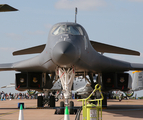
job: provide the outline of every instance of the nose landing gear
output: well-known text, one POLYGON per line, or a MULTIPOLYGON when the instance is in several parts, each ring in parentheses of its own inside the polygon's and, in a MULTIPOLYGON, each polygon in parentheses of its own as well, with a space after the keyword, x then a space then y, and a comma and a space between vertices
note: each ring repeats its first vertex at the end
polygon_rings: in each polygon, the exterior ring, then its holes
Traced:
POLYGON ((71 93, 70 95, 71 89, 75 75, 75 73, 74 68, 59 68, 58 70, 59 74, 59 78, 60 78, 63 89, 63 92, 65 100, 65 104, 67 107, 68 103, 68 98, 69 100, 71 93))

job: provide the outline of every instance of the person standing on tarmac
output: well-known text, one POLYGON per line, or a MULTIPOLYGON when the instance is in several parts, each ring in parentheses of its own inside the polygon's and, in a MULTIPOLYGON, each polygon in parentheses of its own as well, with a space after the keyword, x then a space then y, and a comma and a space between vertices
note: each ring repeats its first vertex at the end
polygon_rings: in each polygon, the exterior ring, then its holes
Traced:
POLYGON ((2 90, 1 95, 1 101, 3 101, 4 97, 4 92, 2 90))

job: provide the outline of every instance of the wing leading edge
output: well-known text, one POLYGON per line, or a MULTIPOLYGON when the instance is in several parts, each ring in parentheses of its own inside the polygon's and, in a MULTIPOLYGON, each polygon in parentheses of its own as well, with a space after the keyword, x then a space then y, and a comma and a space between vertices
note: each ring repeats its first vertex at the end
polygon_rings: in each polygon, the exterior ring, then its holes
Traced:
POLYGON ((132 69, 130 70, 142 70, 143 72, 143 64, 137 63, 132 63, 130 64, 132 69))
MULTIPOLYGON (((108 53, 124 54, 129 55, 135 55, 140 56, 140 53, 137 51, 132 50, 128 49, 115 46, 102 43, 93 41, 90 40, 90 42, 93 47, 97 52, 108 53)), ((43 45, 36 46, 29 48, 24 49, 13 52, 13 55, 21 55, 30 54, 41 53, 44 49, 46 45, 47 44, 43 44, 43 45)))
POLYGON ((15 70, 13 67, 13 63, 8 63, 6 64, 0 64, 0 71, 15 70))
POLYGON ((124 54, 129 55, 135 55, 140 56, 140 53, 137 51, 132 50, 124 48, 119 47, 106 44, 98 42, 92 41, 90 39, 90 42, 93 47, 97 52, 108 53, 124 54))
POLYGON ((13 52, 13 55, 21 55, 30 54, 41 53, 44 49, 46 45, 47 44, 43 44, 43 45, 36 46, 29 48, 24 49, 13 52))

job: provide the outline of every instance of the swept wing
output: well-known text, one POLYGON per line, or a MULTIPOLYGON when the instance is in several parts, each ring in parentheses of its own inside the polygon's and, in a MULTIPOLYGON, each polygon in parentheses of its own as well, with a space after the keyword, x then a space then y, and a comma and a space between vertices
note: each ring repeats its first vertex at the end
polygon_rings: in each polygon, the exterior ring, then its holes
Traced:
POLYGON ((13 55, 21 55, 30 54, 41 53, 44 49, 46 44, 44 44, 42 45, 36 46, 29 48, 24 49, 13 52, 13 55))
POLYGON ((122 54, 131 55, 135 55, 139 56, 141 54, 137 51, 132 50, 119 47, 111 45, 98 42, 92 41, 90 39, 90 43, 91 43, 93 48, 98 52, 105 53, 111 53, 122 54))
POLYGON ((13 63, 7 63, 5 64, 0 64, 0 71, 15 70, 13 67, 13 63))
MULTIPOLYGON (((131 55, 135 55, 139 56, 141 54, 137 51, 136 51, 128 49, 115 46, 111 45, 98 42, 92 41, 90 39, 90 42, 93 48, 98 52, 105 53, 109 53, 122 54, 131 55)), ((42 45, 36 46, 29 48, 24 49, 13 52, 13 55, 21 55, 30 54, 41 53, 44 49, 46 44, 44 44, 42 45)))

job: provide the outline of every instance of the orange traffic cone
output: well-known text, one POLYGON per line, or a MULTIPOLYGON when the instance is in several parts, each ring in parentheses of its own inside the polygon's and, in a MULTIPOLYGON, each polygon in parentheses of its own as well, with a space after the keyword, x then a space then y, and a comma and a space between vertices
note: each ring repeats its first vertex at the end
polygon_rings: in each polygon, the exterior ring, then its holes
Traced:
POLYGON ((20 108, 19 115, 19 119, 17 120, 24 120, 23 112, 23 108, 21 103, 20 108))
POLYGON ((69 115, 68 106, 66 106, 65 109, 64 120, 70 120, 69 115))

